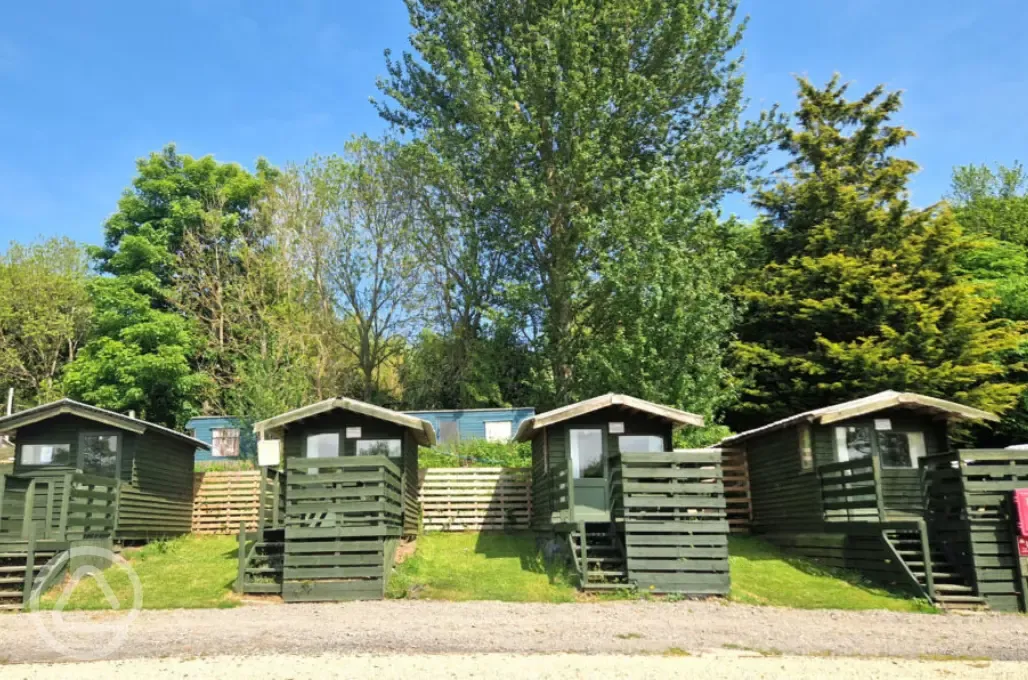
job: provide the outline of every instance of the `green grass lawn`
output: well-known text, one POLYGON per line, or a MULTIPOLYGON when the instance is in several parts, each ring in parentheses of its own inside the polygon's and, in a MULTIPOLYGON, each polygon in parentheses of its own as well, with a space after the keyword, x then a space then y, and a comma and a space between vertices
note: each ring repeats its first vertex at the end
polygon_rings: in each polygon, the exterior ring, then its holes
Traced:
POLYGON ((397 567, 389 582, 389 597, 415 597, 420 599, 525 601, 538 602, 571 602, 577 598, 577 591, 566 573, 560 569, 547 570, 537 549, 535 536, 530 533, 507 534, 501 533, 440 533, 425 534, 418 538, 416 553, 397 567))
POLYGON ((825 608, 854 610, 863 609, 879 609, 909 612, 931 612, 935 609, 926 602, 886 591, 863 582, 857 574, 821 567, 811 561, 789 555, 769 544, 754 537, 730 537, 731 599, 741 603, 810 609, 825 608))
MULTIPOLYGON (((138 576, 142 587, 142 606, 146 609, 191 608, 223 608, 236 606, 238 599, 231 589, 237 573, 237 542, 235 536, 186 536, 172 540, 152 543, 140 549, 126 549, 122 554, 128 560, 138 576)), ((104 610, 110 608, 107 598, 92 578, 88 577, 79 582, 65 606, 65 610, 104 610)), ((106 570, 104 574, 122 609, 132 602, 133 592, 127 573, 117 565, 106 570)), ((61 587, 56 587, 42 599, 41 607, 52 608, 61 594, 61 587)))
MULTIPOLYGON (((419 537, 415 555, 396 568, 389 587, 391 597, 414 597, 427 599, 567 602, 582 598, 574 586, 574 578, 563 570, 545 570, 533 534, 471 533, 431 533, 419 537)), ((731 537, 730 542, 730 562, 732 579, 731 600, 742 603, 800 608, 875 609, 914 612, 935 611, 927 603, 883 590, 862 582, 857 575, 821 567, 807 560, 787 555, 766 542, 751 537, 731 537)), ((598 599, 632 599, 648 595, 618 591, 598 599)))

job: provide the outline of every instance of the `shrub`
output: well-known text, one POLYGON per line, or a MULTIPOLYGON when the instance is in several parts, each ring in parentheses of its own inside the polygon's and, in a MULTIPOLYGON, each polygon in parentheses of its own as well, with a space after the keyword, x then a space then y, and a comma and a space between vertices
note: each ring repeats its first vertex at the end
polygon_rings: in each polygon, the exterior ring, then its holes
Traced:
POLYGON ((439 445, 435 447, 420 447, 419 452, 419 467, 425 468, 432 467, 531 467, 531 444, 527 442, 492 442, 481 439, 470 439, 462 441, 439 445))

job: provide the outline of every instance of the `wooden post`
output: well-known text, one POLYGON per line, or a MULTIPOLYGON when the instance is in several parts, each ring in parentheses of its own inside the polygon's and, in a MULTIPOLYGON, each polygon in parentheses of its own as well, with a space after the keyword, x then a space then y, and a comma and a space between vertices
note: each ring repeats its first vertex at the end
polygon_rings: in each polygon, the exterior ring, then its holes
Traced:
POLYGON ((3 504, 7 477, 3 474, 0 474, 0 530, 2 530, 3 516, 3 504))
POLYGON ((261 467, 258 497, 259 501, 258 506, 258 524, 257 528, 259 540, 263 538, 265 526, 265 508, 267 489, 268 475, 266 467, 261 467))
POLYGON ((238 538, 238 553, 237 578, 235 587, 236 593, 243 593, 247 554, 246 547, 246 521, 241 519, 240 524, 238 538))
POLYGON ((66 537, 70 502, 73 482, 73 473, 67 473, 64 477, 64 487, 62 493, 62 500, 59 518, 58 539, 63 541, 66 537))
POLYGON ((112 528, 111 530, 112 536, 116 534, 119 526, 120 520, 121 499, 122 493, 122 482, 118 479, 115 483, 115 497, 114 501, 115 505, 112 521, 112 528))
POLYGON ((935 591, 931 549, 928 534, 927 525, 924 519, 918 519, 918 527, 921 544, 921 549, 925 565, 925 574, 926 590, 930 599, 934 602, 935 598, 935 591))
POLYGON ((580 571, 581 587, 585 589, 588 579, 588 560, 586 523, 579 523, 580 541, 580 571))
POLYGON ((273 477, 273 482, 272 513, 273 518, 272 522, 273 528, 279 528, 280 496, 282 491, 281 482, 281 475, 276 473, 273 477))
POLYGON ((877 456, 872 455, 871 458, 873 472, 875 493, 879 521, 882 522, 886 521, 886 511, 884 501, 884 496, 882 486, 881 463, 877 456))
POLYGON ((28 534, 28 550, 26 558, 23 588, 23 605, 27 605, 31 597, 32 588, 34 581, 35 562, 36 538, 34 528, 30 523, 28 534))
POLYGON ((32 532, 35 497, 36 479, 33 479, 29 484, 24 497, 23 523, 22 528, 22 538, 28 538, 32 532))
POLYGON ((53 512, 53 508, 55 497, 55 479, 50 479, 47 483, 47 493, 45 514, 44 537, 48 537, 52 534, 53 512))

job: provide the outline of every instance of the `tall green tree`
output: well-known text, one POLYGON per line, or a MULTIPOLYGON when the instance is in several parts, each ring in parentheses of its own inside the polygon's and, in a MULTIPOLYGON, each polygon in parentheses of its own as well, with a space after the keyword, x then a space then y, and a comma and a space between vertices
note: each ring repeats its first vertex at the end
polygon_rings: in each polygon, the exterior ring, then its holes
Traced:
MULTIPOLYGON (((495 231, 491 243, 502 249, 515 271, 504 287, 504 305, 544 359, 548 372, 538 377, 540 406, 568 402, 610 385, 613 374, 627 370, 656 386, 666 362, 637 362, 625 354, 627 344, 646 332, 646 354, 672 356, 680 350, 673 344, 690 333, 698 316, 671 311, 693 301, 691 276, 647 271, 654 281, 631 339, 620 341, 617 321, 600 309, 616 286, 624 304, 633 304, 632 282, 617 273, 617 262, 644 261, 655 248, 661 254, 647 262, 664 268, 704 266, 692 236, 705 237, 722 196, 743 186, 752 163, 767 140, 770 116, 749 124, 739 122, 745 103, 741 62, 735 57, 745 22, 737 22, 736 0, 618 0, 600 3, 577 0, 506 2, 498 0, 408 0, 414 52, 388 64, 389 77, 379 85, 392 102, 380 105, 380 114, 400 129, 412 132, 440 157, 474 201, 476 220, 488 214, 495 231), (679 326, 662 338, 652 324, 672 322, 679 326)), ((711 397, 685 385, 709 385, 718 353, 706 349, 695 356, 683 355, 675 386, 652 389, 653 396, 678 403, 711 397)), ((703 318, 731 316, 730 308, 697 315, 703 318)), ((715 256, 709 266, 722 266, 727 259, 715 256)))
MULTIPOLYGON (((962 263, 970 275, 980 283, 997 302, 991 313, 993 318, 1028 322, 1028 174, 1018 162, 1010 166, 991 167, 971 165, 954 169, 950 198, 957 220, 978 246, 964 257, 962 263)), ((979 437, 983 442, 993 446, 1028 442, 1028 394, 1022 393, 1016 408, 1007 413, 999 425, 979 437)), ((1023 345, 1007 357, 1016 371, 1015 378, 1022 383, 1028 381, 1028 373, 1020 368, 1028 357, 1028 345, 1023 345)))
POLYGON ((18 402, 33 405, 51 400, 63 394, 61 382, 64 366, 74 359, 89 330, 91 305, 87 290, 90 274, 87 255, 83 247, 67 239, 51 239, 28 245, 12 243, 0 259, 0 388, 15 387, 18 402))
POLYGON ((98 405, 119 410, 133 409, 154 421, 180 426, 191 413, 206 409, 221 410, 224 391, 232 386, 231 361, 225 350, 229 332, 246 334, 247 330, 225 324, 230 298, 225 294, 228 280, 238 272, 237 244, 261 239, 254 232, 255 204, 263 194, 270 169, 261 162, 256 176, 235 164, 221 164, 209 156, 197 159, 178 153, 172 145, 137 162, 137 176, 118 202, 118 210, 104 225, 105 245, 92 251, 99 271, 111 275, 93 282, 91 290, 95 312, 93 336, 68 368, 65 384, 70 393, 98 405))
POLYGON ((994 301, 978 283, 965 276, 961 263, 977 246, 965 236, 948 207, 914 209, 908 203, 907 184, 917 165, 894 154, 913 133, 890 122, 901 106, 900 95, 877 88, 853 101, 846 98, 847 87, 836 77, 822 89, 801 78, 796 128, 785 133, 780 148, 791 156, 785 176, 758 194, 754 204, 763 212, 763 240, 771 261, 742 285, 739 293, 749 307, 739 331, 740 339, 735 351, 736 367, 745 381, 743 406, 734 421, 742 426, 886 389, 905 389, 953 399, 1002 414, 1014 404, 1023 387, 1008 381, 1004 356, 1023 342, 1021 326, 989 317, 994 301))

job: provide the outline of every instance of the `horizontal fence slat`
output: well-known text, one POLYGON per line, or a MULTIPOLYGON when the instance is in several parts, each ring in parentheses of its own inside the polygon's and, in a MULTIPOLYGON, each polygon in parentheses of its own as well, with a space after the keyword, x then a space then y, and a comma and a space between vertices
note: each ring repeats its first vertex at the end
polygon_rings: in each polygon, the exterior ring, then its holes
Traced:
POLYGON ((531 495, 532 477, 530 468, 494 468, 430 468, 423 470, 420 494, 423 528, 427 531, 498 530, 528 528, 531 516, 531 495))

